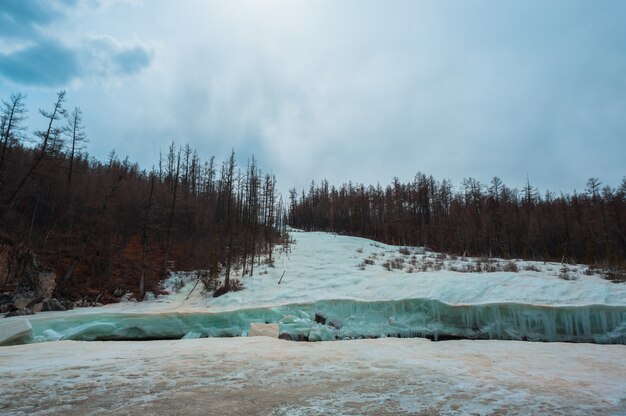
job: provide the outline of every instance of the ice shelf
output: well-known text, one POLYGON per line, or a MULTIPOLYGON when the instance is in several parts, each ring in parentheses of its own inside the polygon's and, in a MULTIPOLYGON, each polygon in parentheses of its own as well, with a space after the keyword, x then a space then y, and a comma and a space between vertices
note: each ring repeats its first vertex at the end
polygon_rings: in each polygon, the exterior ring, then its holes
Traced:
POLYGON ((134 340, 179 339, 192 332, 199 337, 229 337, 246 335, 251 323, 277 323, 281 333, 285 338, 315 341, 371 337, 425 337, 435 340, 458 339, 483 339, 582 342, 609 344, 626 344, 626 307, 602 305, 574 306, 545 306, 505 303, 470 305, 451 305, 434 299, 409 299, 389 301, 357 301, 341 299, 319 301, 307 304, 291 304, 274 307, 245 309, 212 313, 183 313, 175 312, 153 313, 127 313, 55 315, 48 318, 44 316, 31 320, 35 342, 58 340, 134 340))

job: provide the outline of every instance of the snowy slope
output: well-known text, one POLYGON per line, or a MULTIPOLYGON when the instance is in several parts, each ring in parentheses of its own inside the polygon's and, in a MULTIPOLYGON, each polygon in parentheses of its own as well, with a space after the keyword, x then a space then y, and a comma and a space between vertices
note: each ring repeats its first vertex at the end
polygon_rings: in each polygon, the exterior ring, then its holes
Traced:
MULTIPOLYGON (((520 272, 466 273, 446 270, 419 272, 416 267, 411 274, 406 269, 389 271, 382 266, 387 260, 404 257, 408 265, 414 252, 418 266, 429 261, 436 262, 436 253, 424 252, 418 248, 409 248, 411 255, 402 255, 399 247, 386 245, 366 239, 316 232, 291 232, 295 242, 288 253, 282 253, 282 247, 276 248, 274 267, 263 266, 256 269, 255 276, 242 278, 246 290, 230 293, 218 298, 204 296, 198 286, 189 300, 185 300, 194 283, 194 273, 176 275, 187 284, 177 293, 148 302, 114 304, 92 309, 93 313, 110 312, 147 312, 171 310, 182 312, 205 311, 217 312, 245 308, 269 307, 294 303, 309 303, 320 300, 343 299, 366 301, 380 301, 410 299, 432 299, 454 305, 470 304, 511 303, 559 306, 578 306, 593 305, 626 306, 626 284, 615 284, 597 275, 584 275, 584 266, 569 266, 570 281, 559 277, 561 264, 518 261, 520 272), (375 264, 365 266, 363 271, 359 266, 369 257, 375 264), (540 272, 523 270, 530 265, 540 272), (285 272, 281 285, 276 284, 285 272)), ((447 260, 443 261, 445 268, 455 267, 459 269, 473 260, 447 260)), ((87 313, 86 307, 73 313, 87 313)))

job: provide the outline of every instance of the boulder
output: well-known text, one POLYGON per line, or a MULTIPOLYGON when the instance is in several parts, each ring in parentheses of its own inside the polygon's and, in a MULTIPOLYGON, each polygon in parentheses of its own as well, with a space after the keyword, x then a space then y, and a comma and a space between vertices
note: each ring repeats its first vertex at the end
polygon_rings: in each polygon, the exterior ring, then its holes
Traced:
POLYGON ((11 303, 13 302, 13 298, 11 294, 7 293, 2 293, 4 294, 0 294, 0 306, 11 303))
POLYGON ((13 292, 0 295, 0 309, 22 309, 29 308, 39 309, 35 305, 51 298, 56 286, 56 275, 54 271, 42 265, 36 253, 22 244, 18 244, 4 235, 0 235, 0 275, 2 279, 0 283, 4 289, 13 288, 13 292), (2 305, 13 304, 10 308, 2 305))
POLYGON ((65 309, 65 310, 69 310, 74 308, 74 302, 67 300, 63 300, 62 299, 61 304, 65 309))
POLYGON ((29 308, 23 308, 21 309, 16 309, 9 312, 5 315, 5 318, 20 316, 32 315, 35 313, 29 308))
POLYGON ((251 323, 250 326, 249 336, 265 336, 273 338, 279 338, 279 324, 269 324, 255 323, 251 323))
POLYGON ((41 311, 65 311, 66 309, 57 299, 53 298, 48 300, 43 301, 42 307, 41 311))
POLYGON ((32 327, 30 323, 27 319, 12 319, 10 320, 6 320, 0 321, 0 345, 8 345, 22 343, 28 338, 32 336, 32 327))
POLYGON ((315 322, 324 325, 326 322, 326 317, 325 317, 320 313, 315 313, 315 319, 314 317, 315 322))
POLYGON ((332 320, 328 321, 328 326, 329 326, 336 329, 340 329, 342 328, 342 324, 340 321, 336 320, 332 320))

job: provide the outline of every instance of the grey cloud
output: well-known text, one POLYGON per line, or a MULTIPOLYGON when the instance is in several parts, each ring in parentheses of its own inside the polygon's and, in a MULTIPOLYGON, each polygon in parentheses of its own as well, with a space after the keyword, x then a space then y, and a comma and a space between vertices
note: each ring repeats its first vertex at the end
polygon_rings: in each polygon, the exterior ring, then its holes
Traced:
POLYGON ((0 36, 15 38, 32 37, 37 27, 44 26, 63 16, 64 9, 68 7, 76 4, 77 0, 2 0, 0 7, 0 36))
POLYGON ((88 77, 114 77, 131 75, 150 65, 152 52, 140 45, 121 46, 109 39, 96 41, 88 41, 71 48, 59 42, 48 40, 43 40, 33 45, 9 54, 0 55, 0 75, 14 82, 26 85, 44 86, 55 87, 64 85, 76 79, 88 77))
POLYGON ((149 66, 152 59, 152 51, 141 45, 134 44, 130 45, 121 44, 115 40, 109 37, 100 37, 87 40, 82 47, 81 53, 83 70, 85 74, 93 74, 101 76, 106 76, 131 75, 136 73, 149 66))
POLYGON ((56 86, 66 84, 80 74, 79 63, 75 51, 58 43, 45 41, 12 53, 0 57, 0 75, 18 83, 41 86, 56 86))
POLYGON ((147 48, 138 44, 121 44, 112 38, 104 36, 83 39, 73 44, 68 44, 48 34, 50 25, 64 16, 69 8, 78 4, 79 0, 3 0, 0 4, 0 41, 4 40, 11 44, 18 40, 24 46, 0 54, 0 75, 10 81, 24 85, 56 87, 65 85, 77 79, 117 77, 135 74, 149 65, 152 59, 152 52, 147 48))

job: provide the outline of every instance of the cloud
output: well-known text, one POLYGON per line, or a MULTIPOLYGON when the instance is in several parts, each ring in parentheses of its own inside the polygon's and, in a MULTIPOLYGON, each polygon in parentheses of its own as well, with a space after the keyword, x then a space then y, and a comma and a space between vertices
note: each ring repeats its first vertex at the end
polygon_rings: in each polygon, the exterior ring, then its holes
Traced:
POLYGON ((17 83, 42 86, 56 86, 66 84, 79 75, 79 64, 75 51, 58 43, 43 41, 34 45, 0 57, 0 74, 5 77, 17 83))
POLYGON ((69 8, 78 4, 78 0, 58 0, 54 1, 42 0, 3 0, 3 8, 0 12, 0 46, 4 46, 0 51, 0 75, 6 79, 23 85, 51 87, 64 86, 78 79, 87 78, 106 78, 132 75, 149 66, 152 59, 152 51, 139 43, 121 43, 108 36, 90 36, 71 44, 49 34, 47 28, 64 17, 69 8))
MULTIPOLYGON (((170 141, 189 142, 205 158, 226 156, 234 146, 243 164, 251 153, 278 175, 280 187, 307 187, 311 179, 326 178, 337 184, 345 180, 388 183, 395 175, 405 180, 421 171, 459 183, 470 175, 486 183, 495 174, 511 186, 523 186, 527 173, 533 186, 567 191, 584 186, 587 176, 599 176, 607 183, 619 183, 624 173, 626 90, 626 25, 626 2, 608 2, 600 6, 568 1, 518 3, 479 1, 469 4, 443 0, 439 2, 330 1, 294 2, 280 0, 211 2, 203 0, 169 1, 84 0, 70 10, 58 2, 52 19, 33 12, 12 13, 28 26, 31 34, 3 49, 0 36, 0 89, 16 81, 26 85, 59 85, 70 83, 69 96, 83 107, 92 140, 89 152, 103 159, 112 147, 148 168, 170 141), (116 80, 103 88, 101 82, 72 82, 74 80, 116 80)), ((27 91, 32 102, 37 95, 27 91)))
POLYGON ((99 37, 86 40, 79 52, 81 56, 82 69, 85 75, 89 74, 106 77, 111 76, 132 75, 149 66, 153 54, 151 50, 144 46, 139 44, 122 44, 110 37, 99 37))
POLYGON ((0 55, 0 75, 14 82, 25 85, 53 87, 63 86, 77 79, 99 77, 116 77, 133 75, 149 65, 152 57, 152 52, 140 45, 121 46, 110 39, 105 40, 89 40, 74 47, 70 47, 56 41, 48 40, 42 40, 35 44, 11 53, 0 55))
POLYGON ((2 0, 2 8, 0 11, 0 36, 14 38, 31 37, 36 29, 49 24, 63 16, 68 7, 76 5, 78 0, 2 0))

